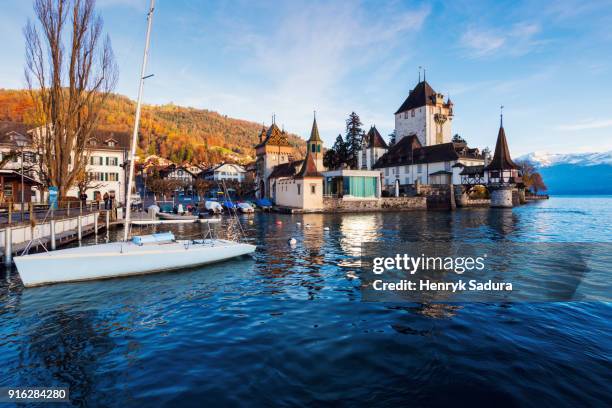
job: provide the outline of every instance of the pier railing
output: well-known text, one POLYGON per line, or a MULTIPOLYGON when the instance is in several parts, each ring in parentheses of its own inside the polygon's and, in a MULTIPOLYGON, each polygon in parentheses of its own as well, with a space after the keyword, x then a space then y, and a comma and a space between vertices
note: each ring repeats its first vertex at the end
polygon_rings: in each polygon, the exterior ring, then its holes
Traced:
POLYGON ((85 201, 67 200, 57 202, 53 210, 50 211, 48 203, 27 202, 22 205, 19 203, 0 203, 0 229, 9 225, 16 226, 22 224, 30 224, 52 219, 59 220, 72 217, 111 210, 111 219, 116 218, 116 207, 115 202, 91 201, 85 201))

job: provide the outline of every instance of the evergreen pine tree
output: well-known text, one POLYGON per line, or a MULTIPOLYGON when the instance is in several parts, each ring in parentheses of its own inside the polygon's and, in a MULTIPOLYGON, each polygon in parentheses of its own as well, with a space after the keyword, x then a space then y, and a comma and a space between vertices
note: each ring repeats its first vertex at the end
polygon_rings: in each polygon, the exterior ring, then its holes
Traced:
POLYGON ((351 168, 357 168, 357 163, 358 153, 361 148, 361 144, 364 133, 363 129, 361 128, 362 124, 359 117, 355 112, 351 112, 351 113, 346 121, 346 134, 345 138, 346 158, 345 163, 351 168))
POLYGON ((395 129, 393 132, 389 134, 389 147, 393 146, 396 142, 396 136, 395 129))

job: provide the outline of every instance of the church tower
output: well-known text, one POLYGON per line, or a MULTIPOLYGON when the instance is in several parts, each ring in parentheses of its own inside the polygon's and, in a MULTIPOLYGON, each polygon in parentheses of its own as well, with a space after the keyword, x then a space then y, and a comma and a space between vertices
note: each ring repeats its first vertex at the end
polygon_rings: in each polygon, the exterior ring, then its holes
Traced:
POLYGON ((323 143, 320 137, 316 120, 316 115, 315 115, 309 140, 307 142, 307 152, 310 153, 314 161, 317 171, 324 171, 323 160, 323 154, 322 147, 323 143))
POLYGON ((409 94, 405 101, 395 113, 395 133, 398 141, 407 136, 416 135, 423 146, 427 146, 451 142, 452 134, 451 125, 453 117, 453 104, 450 100, 444 101, 444 95, 433 90, 424 77, 409 94))

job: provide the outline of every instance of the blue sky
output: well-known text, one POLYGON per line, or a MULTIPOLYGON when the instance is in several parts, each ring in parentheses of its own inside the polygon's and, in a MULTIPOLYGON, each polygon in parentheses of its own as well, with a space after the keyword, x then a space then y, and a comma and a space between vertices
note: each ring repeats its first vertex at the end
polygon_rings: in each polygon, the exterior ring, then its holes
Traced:
MULTIPOLYGON (((611 150, 612 142, 612 0, 592 1, 567 0, 549 1, 454 1, 436 2, 400 1, 211 1, 157 0, 149 73, 156 74, 145 87, 145 102, 159 104, 170 102, 213 110, 231 116, 269 124, 272 112, 286 129, 308 137, 314 109, 324 141, 329 146, 344 129, 344 121, 350 111, 357 111, 366 127, 375 124, 384 136, 391 132, 394 125, 393 114, 418 80, 418 66, 426 68, 428 81, 436 91, 450 95, 455 105, 454 130, 476 147, 494 146, 499 120, 499 105, 504 105, 506 131, 513 156, 533 151, 560 153, 611 150)), ((112 41, 120 70, 117 92, 135 98, 146 24, 145 16, 148 0, 98 0, 98 7, 112 41)), ((30 0, 0 0, 0 88, 23 88, 23 26, 33 12, 30 0)))

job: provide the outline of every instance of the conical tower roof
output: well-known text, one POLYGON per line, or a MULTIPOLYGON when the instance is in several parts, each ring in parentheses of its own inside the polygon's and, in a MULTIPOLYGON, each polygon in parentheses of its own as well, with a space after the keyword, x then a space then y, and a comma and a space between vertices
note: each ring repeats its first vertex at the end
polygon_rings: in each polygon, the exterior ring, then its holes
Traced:
POLYGON ((500 125, 493 158, 492 160, 486 168, 488 170, 500 170, 519 169, 518 165, 514 163, 511 157, 503 125, 500 125))
POLYGON ((316 116, 313 121, 313 123, 309 140, 307 141, 310 142, 322 142, 321 138, 320 137, 316 120, 316 116))

